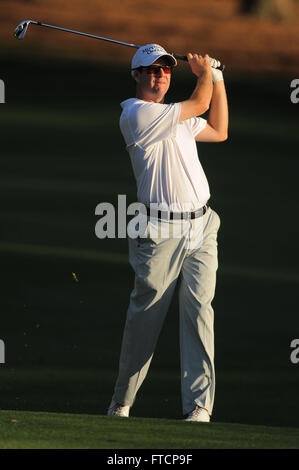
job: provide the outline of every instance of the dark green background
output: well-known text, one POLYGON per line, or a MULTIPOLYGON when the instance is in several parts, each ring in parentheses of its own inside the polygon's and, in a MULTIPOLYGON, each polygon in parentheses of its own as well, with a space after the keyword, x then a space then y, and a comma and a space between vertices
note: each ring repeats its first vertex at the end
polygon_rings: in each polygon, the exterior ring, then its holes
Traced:
MULTIPOLYGON (((129 70, 111 65, 39 59, 35 60, 5 57, 1 62, 1 76, 6 86, 6 103, 0 106, 1 134, 1 243, 1 313, 0 336, 6 347, 6 364, 0 368, 0 405, 2 409, 39 410, 105 414, 110 400, 117 372, 120 344, 133 278, 128 261, 126 239, 98 240, 95 235, 95 206, 101 202, 117 203, 117 194, 127 194, 127 204, 136 200, 135 181, 119 129, 120 102, 135 93, 129 70)), ((199 155, 211 187, 211 206, 220 214, 218 282, 215 300, 216 369, 217 379, 214 421, 299 426, 299 366, 290 362, 290 340, 299 337, 298 302, 298 142, 298 107, 290 102, 290 82, 294 77, 259 77, 231 74, 227 71, 226 81, 230 110, 230 137, 226 143, 198 145, 199 155)), ((181 416, 178 315, 178 304, 175 296, 168 314, 148 376, 139 393, 132 412, 133 416, 177 418, 181 416)), ((184 100, 191 94, 195 81, 184 63, 174 75, 168 101, 184 100)))

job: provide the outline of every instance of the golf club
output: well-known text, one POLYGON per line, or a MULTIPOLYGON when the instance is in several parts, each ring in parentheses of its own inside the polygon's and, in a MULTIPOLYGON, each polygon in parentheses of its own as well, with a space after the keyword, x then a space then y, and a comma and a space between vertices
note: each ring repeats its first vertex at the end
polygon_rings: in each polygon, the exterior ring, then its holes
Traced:
MULTIPOLYGON (((23 39, 27 31, 29 24, 33 24, 49 28, 55 29, 80 35, 97 39, 114 43, 138 49, 141 46, 112 39, 85 33, 78 31, 60 27, 43 23, 39 21, 31 20, 24 20, 15 28, 14 32, 14 36, 19 40, 23 39)), ((221 64, 217 59, 210 58, 211 66, 218 69, 222 71, 225 69, 225 65, 221 64)), ((179 60, 188 61, 187 56, 180 55, 176 54, 172 54, 175 58, 179 60)))

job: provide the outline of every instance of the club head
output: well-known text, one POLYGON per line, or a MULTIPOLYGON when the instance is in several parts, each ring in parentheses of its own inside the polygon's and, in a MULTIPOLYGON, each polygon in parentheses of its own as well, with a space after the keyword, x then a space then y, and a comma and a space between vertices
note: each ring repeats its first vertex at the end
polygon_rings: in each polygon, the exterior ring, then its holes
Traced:
POLYGON ((27 31, 29 25, 31 21, 29 20, 24 20, 15 28, 14 32, 14 36, 18 39, 20 40, 23 39, 27 31))

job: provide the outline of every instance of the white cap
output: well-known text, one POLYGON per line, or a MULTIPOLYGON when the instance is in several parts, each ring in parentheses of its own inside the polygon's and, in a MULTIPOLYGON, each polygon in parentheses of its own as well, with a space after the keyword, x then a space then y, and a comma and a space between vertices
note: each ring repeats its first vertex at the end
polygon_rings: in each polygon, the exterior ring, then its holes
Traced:
POLYGON ((170 58, 172 62, 172 65, 176 66, 177 62, 172 54, 166 52, 164 48, 157 44, 147 44, 147 45, 140 47, 132 58, 131 67, 132 70, 142 66, 148 66, 152 64, 158 59, 163 56, 166 56, 170 58))

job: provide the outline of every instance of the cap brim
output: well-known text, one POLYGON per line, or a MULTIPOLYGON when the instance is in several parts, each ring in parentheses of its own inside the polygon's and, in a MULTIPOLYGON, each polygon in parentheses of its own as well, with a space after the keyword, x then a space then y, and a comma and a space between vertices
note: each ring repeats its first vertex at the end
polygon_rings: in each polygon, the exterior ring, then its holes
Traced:
POLYGON ((152 55, 149 58, 148 56, 148 60, 144 60, 142 66, 148 66, 152 64, 157 60, 162 57, 167 57, 171 59, 173 67, 177 65, 177 60, 170 54, 159 54, 155 56, 154 55, 154 59, 152 55))

